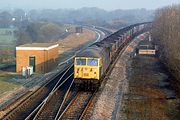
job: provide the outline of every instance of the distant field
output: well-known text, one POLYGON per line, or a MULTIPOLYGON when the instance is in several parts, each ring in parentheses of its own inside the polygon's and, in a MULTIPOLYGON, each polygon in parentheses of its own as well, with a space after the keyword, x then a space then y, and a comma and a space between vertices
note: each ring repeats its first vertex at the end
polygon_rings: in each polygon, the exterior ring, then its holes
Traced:
POLYGON ((0 69, 7 66, 15 65, 15 62, 11 62, 7 63, 0 63, 0 69))
POLYGON ((12 44, 14 45, 2 45, 2 43, 0 43, 0 50, 13 50, 14 52, 15 48, 16 45, 12 44))
POLYGON ((7 65, 1 63, 5 63, 10 64, 8 63, 15 60, 15 51, 16 43, 17 39, 14 34, 16 33, 13 33, 17 30, 16 29, 6 28, 0 28, 0 63, 1 61, 0 67, 2 66, 6 66, 7 65))
POLYGON ((14 35, 14 31, 17 29, 3 29, 5 28, 2 29, 1 27, 0 32, 0 45, 14 45, 15 42, 16 44, 16 40, 17 40, 14 35))
POLYGON ((7 75, 9 76, 0 76, 0 95, 4 93, 5 92, 11 91, 18 87, 20 84, 13 82, 10 80, 15 76, 11 75, 7 75))

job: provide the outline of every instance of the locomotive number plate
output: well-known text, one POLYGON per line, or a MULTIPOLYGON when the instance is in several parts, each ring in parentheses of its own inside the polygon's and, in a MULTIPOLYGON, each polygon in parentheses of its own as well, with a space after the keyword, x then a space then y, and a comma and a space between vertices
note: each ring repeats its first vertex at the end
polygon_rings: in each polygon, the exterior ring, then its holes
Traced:
POLYGON ((84 76, 89 76, 89 73, 84 73, 84 76))

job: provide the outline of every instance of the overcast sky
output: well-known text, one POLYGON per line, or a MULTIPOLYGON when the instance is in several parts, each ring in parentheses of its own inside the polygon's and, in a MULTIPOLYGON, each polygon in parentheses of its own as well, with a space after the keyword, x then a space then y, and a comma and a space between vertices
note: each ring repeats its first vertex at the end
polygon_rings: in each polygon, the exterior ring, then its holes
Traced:
POLYGON ((75 9, 85 7, 96 7, 101 8, 106 10, 123 9, 128 9, 141 8, 154 9, 165 6, 174 4, 175 3, 180 3, 180 0, 0 0, 0 8, 16 8, 39 9, 50 8, 54 9, 63 8, 73 8, 75 9))

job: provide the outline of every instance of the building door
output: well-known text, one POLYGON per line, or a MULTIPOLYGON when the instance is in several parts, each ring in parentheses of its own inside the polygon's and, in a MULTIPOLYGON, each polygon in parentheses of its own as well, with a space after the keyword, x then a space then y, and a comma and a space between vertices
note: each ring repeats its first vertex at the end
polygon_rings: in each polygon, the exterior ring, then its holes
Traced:
POLYGON ((29 66, 33 66, 33 72, 35 72, 35 66, 36 68, 35 63, 35 57, 34 56, 32 57, 33 56, 29 57, 29 66))

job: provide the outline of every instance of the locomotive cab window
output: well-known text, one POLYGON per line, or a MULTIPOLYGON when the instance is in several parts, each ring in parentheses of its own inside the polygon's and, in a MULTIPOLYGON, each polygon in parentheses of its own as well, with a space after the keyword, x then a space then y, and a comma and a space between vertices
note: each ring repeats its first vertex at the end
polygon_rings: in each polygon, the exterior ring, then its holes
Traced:
POLYGON ((98 59, 88 59, 87 65, 88 64, 90 66, 98 66, 98 59))
POLYGON ((86 65, 86 59, 82 59, 78 58, 77 60, 76 58, 76 65, 86 65))

